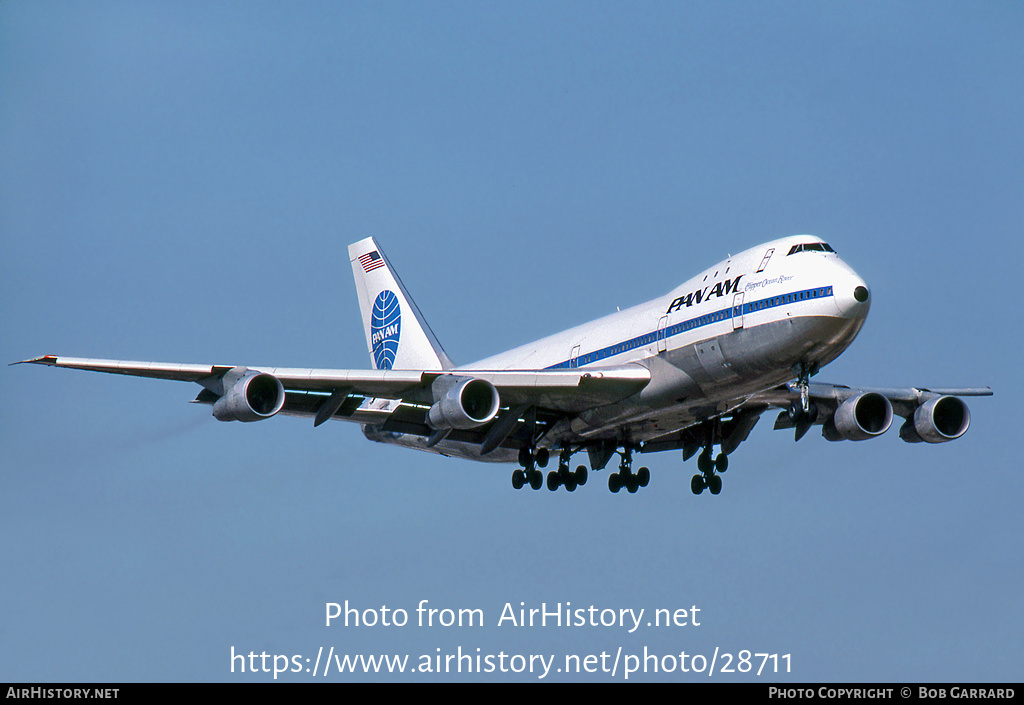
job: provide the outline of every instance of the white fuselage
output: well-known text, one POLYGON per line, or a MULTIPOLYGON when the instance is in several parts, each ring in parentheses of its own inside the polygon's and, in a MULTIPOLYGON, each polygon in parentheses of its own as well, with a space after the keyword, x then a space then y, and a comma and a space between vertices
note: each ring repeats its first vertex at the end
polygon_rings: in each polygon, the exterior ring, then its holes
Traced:
POLYGON ((869 307, 853 299, 856 286, 866 286, 862 279, 833 252, 809 251, 786 256, 793 245, 824 242, 814 236, 792 236, 752 248, 705 270, 666 295, 468 365, 458 367, 462 370, 485 369, 533 369, 611 365, 638 362, 741 330, 802 317, 821 317, 862 322, 869 307), (790 300, 786 296, 830 288, 829 294, 790 300))
MULTIPOLYGON (((452 371, 580 368, 635 364, 649 369, 652 380, 642 391, 618 403, 592 409, 557 424, 537 444, 545 448, 606 438, 622 443, 635 444, 661 437, 704 419, 726 413, 753 394, 796 378, 795 367, 802 363, 816 369, 835 359, 855 338, 870 308, 865 282, 820 239, 812 236, 791 236, 752 248, 710 267, 663 296, 452 371)), ((482 460, 512 460, 511 455, 497 451, 484 459, 470 444, 442 442, 434 451, 482 460)), ((422 448, 423 439, 407 436, 390 441, 422 448)))
POLYGON ((720 405, 722 412, 756 392, 795 378, 793 366, 803 361, 821 366, 834 359, 850 344, 864 321, 870 304, 857 301, 853 292, 866 284, 835 252, 807 250, 789 254, 795 245, 824 244, 818 237, 792 236, 755 247, 708 268, 664 296, 459 369, 526 369, 580 367, 636 363, 652 371, 652 383, 634 398, 606 409, 588 412, 573 425, 575 433, 591 437, 611 425, 619 426, 630 417, 649 420, 633 430, 635 441, 658 436, 693 421, 685 407, 720 405), (663 423, 648 421, 665 416, 663 423))

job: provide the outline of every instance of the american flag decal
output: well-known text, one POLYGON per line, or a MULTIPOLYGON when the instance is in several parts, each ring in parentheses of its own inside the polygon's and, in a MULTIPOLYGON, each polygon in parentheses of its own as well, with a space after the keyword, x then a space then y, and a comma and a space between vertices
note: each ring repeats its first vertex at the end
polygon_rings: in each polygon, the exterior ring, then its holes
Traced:
POLYGON ((368 273, 376 269, 385 265, 385 263, 383 259, 377 251, 373 251, 363 255, 358 258, 365 272, 368 273))

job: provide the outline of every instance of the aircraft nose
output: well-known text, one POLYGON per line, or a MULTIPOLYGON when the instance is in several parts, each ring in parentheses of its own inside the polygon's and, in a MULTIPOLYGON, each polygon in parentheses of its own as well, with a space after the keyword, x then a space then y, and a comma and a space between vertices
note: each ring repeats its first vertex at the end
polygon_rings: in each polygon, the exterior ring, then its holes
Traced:
POLYGON ((862 318, 866 316, 870 307, 871 294, 867 285, 859 276, 852 274, 843 280, 834 291, 836 302, 841 316, 849 318, 862 318))

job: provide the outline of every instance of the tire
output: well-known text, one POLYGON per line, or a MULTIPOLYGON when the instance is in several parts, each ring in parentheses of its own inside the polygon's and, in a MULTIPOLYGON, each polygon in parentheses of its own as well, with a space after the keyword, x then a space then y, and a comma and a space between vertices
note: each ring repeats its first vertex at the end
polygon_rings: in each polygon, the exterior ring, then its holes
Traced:
POLYGON ((713 468, 713 461, 710 452, 704 451, 698 457, 697 461, 698 469, 702 474, 710 472, 713 468))
POLYGON ((609 477, 608 484, 610 491, 617 494, 622 487, 621 479, 618 473, 612 473, 609 477))
POLYGON ((543 485, 544 480, 543 475, 540 471, 535 470, 530 473, 529 483, 532 489, 539 490, 543 485))
POLYGON ((727 471, 728 467, 728 458, 726 454, 720 453, 717 457, 715 461, 715 471, 718 473, 723 473, 727 471))
POLYGON ((710 491, 713 495, 717 495, 721 492, 722 486, 722 482, 721 478, 717 475, 713 475, 708 482, 708 487, 710 491))
POLYGON ((700 495, 705 488, 704 480, 702 476, 698 474, 693 476, 691 480, 691 491, 696 495, 700 495))

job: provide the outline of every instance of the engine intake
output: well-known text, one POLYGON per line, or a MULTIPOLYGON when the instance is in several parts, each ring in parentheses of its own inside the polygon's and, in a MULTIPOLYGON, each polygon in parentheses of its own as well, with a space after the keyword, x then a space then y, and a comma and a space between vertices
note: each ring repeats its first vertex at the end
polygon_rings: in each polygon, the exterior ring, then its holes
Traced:
POLYGON ((213 416, 221 421, 236 421, 251 422, 270 418, 281 410, 285 401, 285 393, 282 383, 271 374, 246 371, 233 381, 229 379, 234 374, 233 370, 224 376, 225 393, 213 404, 213 416))
POLYGON ((482 379, 468 378, 452 384, 439 400, 429 410, 427 416, 428 424, 435 429, 468 429, 478 427, 491 421, 497 414, 500 404, 499 393, 492 383, 482 379))
POLYGON ((970 423, 970 413, 966 404, 955 396, 940 396, 933 398, 918 406, 913 415, 908 417, 900 430, 900 437, 907 442, 920 442, 939 443, 957 439, 965 433, 970 423))
POLYGON ((892 424, 893 412, 891 404, 885 396, 874 392, 868 392, 849 398, 839 406, 834 415, 833 422, 835 429, 844 440, 864 440, 884 434, 892 424))

